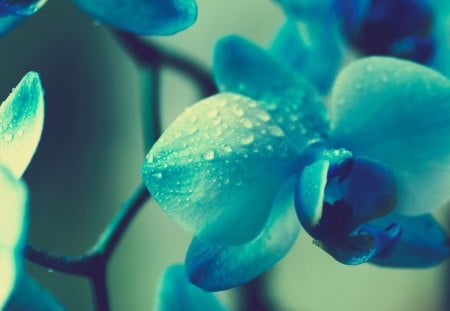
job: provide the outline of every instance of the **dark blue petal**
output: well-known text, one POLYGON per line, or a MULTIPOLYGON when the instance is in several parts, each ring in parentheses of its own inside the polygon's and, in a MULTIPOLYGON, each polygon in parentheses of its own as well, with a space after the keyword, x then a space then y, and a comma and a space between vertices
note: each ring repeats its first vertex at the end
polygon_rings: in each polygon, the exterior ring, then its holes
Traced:
POLYGON ((5 307, 4 311, 63 311, 64 309, 55 298, 26 274, 22 272, 22 275, 19 279, 13 292, 5 307))
POLYGON ((320 142, 328 130, 328 122, 324 104, 313 89, 303 78, 270 55, 267 51, 244 39, 236 36, 229 36, 220 40, 215 47, 213 71, 217 85, 221 91, 234 92, 248 96, 259 101, 264 108, 272 115, 274 120, 283 130, 293 143, 303 153, 305 142, 309 144, 313 141, 320 142))
POLYGON ((75 4, 99 21, 119 29, 143 35, 170 35, 185 29, 190 26, 195 22, 197 15, 197 6, 195 0, 107 0, 74 0, 75 4))
POLYGON ((373 221, 371 225, 379 228, 393 222, 400 224, 403 230, 402 236, 400 240, 392 250, 373 258, 371 262, 379 265, 392 267, 415 268, 422 268, 434 266, 449 258, 450 254, 450 244, 449 239, 439 224, 434 219, 430 214, 410 217, 393 214, 373 221))
POLYGON ((341 62, 342 57, 337 32, 333 23, 326 19, 319 19, 315 21, 296 23, 292 21, 286 22, 277 35, 272 45, 271 51, 273 55, 288 66, 296 70, 322 93, 327 93, 334 79, 341 62))
POLYGON ((443 206, 449 199, 448 185, 450 180, 450 80, 428 68, 411 62, 385 57, 372 57, 354 62, 341 71, 334 85, 331 98, 332 124, 331 140, 335 146, 344 147, 357 155, 364 156, 381 161, 393 170, 397 184, 397 211, 412 214, 421 214, 443 206))
POLYGON ((282 187, 278 193, 268 221, 263 231, 253 240, 243 245, 227 246, 208 243, 198 238, 194 238, 187 253, 185 265, 191 282, 205 290, 212 291, 224 290, 241 285, 253 279, 268 269, 285 256, 295 242, 300 229, 300 225, 295 215, 295 210, 293 204, 294 178, 290 178, 282 187))
POLYGON ((155 295, 155 304, 153 310, 156 311, 202 311, 206 310, 211 311, 224 311, 226 310, 217 299, 213 293, 207 293, 188 282, 184 267, 181 265, 173 265, 166 269, 161 278, 155 295))
MULTIPOLYGON (((224 244, 241 244, 250 240, 259 234, 268 219, 275 195, 285 179, 295 173, 300 163, 296 151, 284 131, 274 122, 273 118, 259 103, 238 94, 222 93, 203 100, 184 111, 171 125, 151 149, 143 166, 143 178, 152 195, 164 211, 185 228, 204 240, 224 244)), ((307 137, 298 141, 298 145, 308 145, 307 137)))
POLYGON ((360 157, 352 158, 350 153, 341 150, 324 152, 314 163, 304 168, 296 188, 295 199, 297 213, 304 228, 316 239, 328 239, 338 235, 346 235, 368 220, 387 214, 395 207, 396 199, 396 190, 395 181, 391 171, 379 162, 360 157))

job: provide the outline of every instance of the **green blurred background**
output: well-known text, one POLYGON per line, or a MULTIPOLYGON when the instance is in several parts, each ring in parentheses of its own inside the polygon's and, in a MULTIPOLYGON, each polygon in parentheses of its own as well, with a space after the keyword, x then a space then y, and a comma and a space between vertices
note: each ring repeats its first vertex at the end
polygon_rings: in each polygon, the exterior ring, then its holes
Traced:
MULTIPOLYGON (((46 93, 46 118, 42 141, 35 157, 25 176, 31 195, 29 241, 34 246, 60 255, 78 255, 90 247, 126 198, 140 182, 140 169, 145 153, 142 135, 140 94, 141 88, 140 71, 106 28, 94 22, 75 8, 69 0, 51 0, 40 12, 5 37, 0 39, 0 98, 4 98, 27 71, 34 70, 40 73, 46 93)), ((349 267, 337 263, 313 244, 304 232, 289 255, 270 271, 268 294, 281 310, 347 310, 448 310, 448 264, 425 270, 402 270, 384 269, 369 265, 349 267)), ((136 218, 113 257, 109 271, 109 285, 113 310, 151 310, 156 282, 163 269, 171 263, 182 262, 190 236, 171 221, 153 203, 147 205, 136 218)), ((151 39, 184 54, 210 67, 212 46, 218 38, 229 33, 240 33, 262 44, 268 43, 283 19, 281 11, 270 0, 199 0, 199 20, 193 27, 173 37, 151 39)), ((26 269, 70 310, 94 310, 88 282, 84 279, 54 272, 28 263, 26 269)), ((194 85, 176 72, 167 70, 163 74, 163 122, 165 126, 185 107, 199 99, 194 85)), ((234 292, 221 294, 229 306, 236 308, 240 293, 234 292)), ((441 211, 441 219, 445 219, 445 211, 441 211)))

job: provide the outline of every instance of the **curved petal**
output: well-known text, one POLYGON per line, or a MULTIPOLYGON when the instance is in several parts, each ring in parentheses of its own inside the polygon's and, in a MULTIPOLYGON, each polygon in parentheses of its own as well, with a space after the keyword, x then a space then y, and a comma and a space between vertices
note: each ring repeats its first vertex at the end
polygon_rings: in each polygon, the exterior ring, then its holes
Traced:
POLYGON ((281 187, 275 199, 269 219, 263 231, 253 240, 245 244, 229 246, 215 244, 203 241, 198 238, 194 238, 187 253, 185 264, 188 275, 192 283, 207 291, 219 291, 239 286, 253 279, 267 270, 285 256, 294 243, 300 230, 300 225, 295 215, 295 210, 293 204, 293 194, 295 178, 290 178, 281 187))
POLYGON ((37 12, 48 0, 24 0, 18 1, 4 0, 0 0, 0 16, 4 14, 11 14, 25 16, 31 15, 37 12))
POLYGON ((101 0, 74 0, 74 3, 81 9, 99 21, 119 29, 143 35, 170 35, 185 29, 192 25, 195 21, 197 17, 197 6, 195 0, 111 0, 107 1, 101 0))
POLYGON ((302 19, 307 19, 311 18, 315 19, 318 18, 322 18, 330 14, 332 9, 333 9, 335 0, 274 0, 283 8, 287 15, 293 18, 302 19))
POLYGON ((21 276, 18 280, 18 282, 5 307, 5 311, 63 311, 64 309, 55 298, 30 277, 23 272, 21 276))
MULTIPOLYGON (((167 214, 201 239, 224 244, 239 244, 252 239, 258 234, 266 222, 275 195, 282 182, 302 163, 298 158, 287 141, 284 131, 273 122, 272 118, 257 102, 237 94, 223 93, 203 100, 189 108, 174 121, 149 152, 143 167, 144 181, 155 199, 167 214)), ((299 144, 308 144, 299 140, 299 144)))
MULTIPOLYGON (((218 88, 222 91, 239 93, 259 101, 264 109, 268 110, 275 121, 298 148, 302 153, 305 146, 304 142, 309 143, 314 140, 320 143, 328 130, 328 122, 324 104, 315 91, 302 77, 273 57, 265 50, 246 40, 237 36, 229 36, 221 39, 215 46, 213 72, 218 88)), ((261 114, 261 120, 268 118, 261 114)))
POLYGON ((27 193, 25 185, 20 181, 16 180, 6 168, 0 166, 0 197, 2 198, 0 206, 0 278, 2 282, 0 288, 0 310, 8 298, 14 286, 18 272, 21 268, 22 264, 21 258, 22 242, 25 224, 27 197, 27 193))
POLYGON ((288 66, 299 72, 302 76, 319 90, 322 94, 326 94, 331 86, 342 60, 342 55, 337 30, 331 22, 327 19, 319 19, 312 22, 306 22, 304 21, 296 23, 292 21, 287 21, 281 29, 272 44, 271 51, 274 56, 288 66))
POLYGON ((174 265, 167 268, 164 272, 160 280, 155 296, 155 304, 153 310, 158 311, 201 311, 205 310, 212 311, 224 311, 226 310, 217 299, 213 293, 207 293, 188 282, 183 265, 174 265))
POLYGON ((428 214, 419 216, 410 217, 393 214, 376 220, 371 222, 371 226, 382 227, 390 223, 395 222, 401 225, 403 232, 402 236, 399 242, 392 250, 372 259, 371 262, 382 266, 412 268, 423 268, 437 265, 450 257, 450 247, 449 238, 438 223, 434 220, 433 216, 428 214))
POLYGON ((450 181, 450 121, 450 81, 431 69, 411 62, 385 57, 372 57, 354 62, 343 70, 338 77, 333 90, 331 99, 332 107, 332 122, 331 141, 335 146, 344 147, 355 154, 369 157, 381 161, 393 170, 397 183, 398 211, 402 213, 420 214, 442 206, 450 197, 448 193, 448 185, 450 181))
POLYGON ((27 73, 17 86, 0 106, 0 163, 8 167, 17 179, 22 175, 32 158, 36 149, 41 136, 44 116, 44 108, 43 91, 38 74, 34 72, 27 73))

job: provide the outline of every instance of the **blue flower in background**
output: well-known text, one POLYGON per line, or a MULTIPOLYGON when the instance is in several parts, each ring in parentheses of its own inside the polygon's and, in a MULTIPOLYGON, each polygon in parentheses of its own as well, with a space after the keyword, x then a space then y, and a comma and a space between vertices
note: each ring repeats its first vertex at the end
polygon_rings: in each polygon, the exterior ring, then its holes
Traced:
MULTIPOLYGON (((197 8, 195 0, 167 0, 163 1, 155 0, 86 0, 74 0, 75 5, 95 19, 112 27, 142 35, 170 35, 185 29, 190 26, 195 22, 197 15, 197 8)), ((47 0, 34 0, 18 1, 0 0, 0 35, 7 32, 15 25, 28 16, 34 14, 45 4, 47 0)))
POLYGON ((20 179, 35 152, 42 133, 44 114, 44 106, 43 91, 38 74, 30 71, 0 106, 0 199, 0 278, 1 282, 0 291, 0 309, 13 310, 35 309, 39 306, 45 306, 45 310, 62 310, 56 302, 27 276, 22 270, 23 261, 22 256, 26 226, 28 195, 26 185, 20 179), (12 299, 8 300, 11 295, 12 299))
POLYGON ((349 265, 369 262, 387 266, 424 267, 437 264, 449 256, 450 250, 444 232, 429 213, 447 202, 450 169, 450 81, 433 70, 411 62, 381 57, 373 57, 354 62, 340 73, 333 86, 328 113, 321 98, 302 77, 264 50, 241 38, 232 36, 221 40, 216 47, 214 59, 214 76, 221 93, 201 101, 185 110, 165 132, 149 152, 143 167, 144 181, 155 199, 166 213, 195 235, 187 254, 185 264, 190 280, 199 287, 211 291, 222 290, 245 283, 269 268, 285 255, 293 245, 300 229, 298 219, 317 244, 339 261, 349 265))

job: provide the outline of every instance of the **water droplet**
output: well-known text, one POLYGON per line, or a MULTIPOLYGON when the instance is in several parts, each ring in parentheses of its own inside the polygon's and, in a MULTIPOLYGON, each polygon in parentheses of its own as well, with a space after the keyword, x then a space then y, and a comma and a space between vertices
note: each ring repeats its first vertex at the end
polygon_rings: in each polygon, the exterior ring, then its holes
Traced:
POLYGON ((240 179, 238 179, 235 181, 235 185, 237 186, 241 186, 243 183, 244 182, 240 179))
POLYGON ((221 117, 217 117, 212 120, 213 125, 217 126, 218 125, 220 124, 222 120, 221 117))
POLYGON ((18 136, 22 137, 24 134, 23 130, 18 130, 17 133, 18 136))
POLYGON ((284 121, 284 117, 282 116, 278 116, 276 119, 277 123, 282 124, 284 121))
POLYGON ((250 133, 245 135, 240 138, 240 142, 245 145, 249 145, 250 144, 254 141, 254 137, 253 134, 250 133))
POLYGON ((4 141, 7 142, 11 142, 13 138, 13 134, 11 133, 5 133, 3 136, 4 141))
POLYGON ((257 112, 256 115, 257 118, 264 122, 268 122, 271 118, 269 114, 266 112, 262 110, 261 110, 257 112))
POLYGON ((266 144, 266 150, 269 151, 273 151, 274 150, 272 145, 268 144, 267 146, 266 144))
POLYGON ((54 274, 54 270, 52 269, 48 269, 48 273, 52 274, 53 272, 54 274))
POLYGON ((247 118, 243 118, 242 120, 242 124, 247 128, 252 128, 253 126, 253 124, 251 120, 247 118))
POLYGON ((210 110, 207 114, 208 116, 212 118, 213 117, 214 117, 218 115, 218 111, 217 109, 214 109, 210 110))
POLYGON ((216 136, 220 136, 224 133, 223 132, 220 128, 216 128, 215 130, 215 134, 216 136))
POLYGON ((274 102, 269 102, 264 104, 264 108, 268 110, 268 111, 272 111, 276 110, 277 106, 278 105, 274 102))
POLYGON ((232 150, 231 146, 227 145, 223 145, 222 148, 225 152, 230 153, 232 152, 232 150))
POLYGON ((152 176, 158 179, 161 179, 163 176, 161 172, 156 173, 152 174, 152 176))
POLYGON ((220 107, 224 107, 228 104, 226 100, 224 99, 219 99, 217 103, 218 106, 220 107))
POLYGON ((374 69, 372 65, 367 65, 366 70, 368 72, 372 72, 374 69))
POLYGON ((238 117, 242 117, 244 114, 244 110, 238 106, 234 106, 232 109, 232 112, 238 117))
POLYGON ((208 151, 203 154, 203 158, 208 161, 213 160, 215 156, 215 154, 213 150, 210 150, 208 151))
POLYGON ((291 114, 290 113, 289 118, 292 122, 297 122, 299 120, 299 116, 295 114, 291 114))
POLYGON ((186 132, 190 135, 191 135, 197 132, 198 130, 198 128, 194 127, 190 127, 188 128, 187 128, 186 132))
POLYGON ((195 123, 198 119, 196 115, 191 115, 190 117, 189 115, 189 120, 191 123, 195 123))
POLYGON ((230 183, 230 179, 229 178, 225 178, 223 181, 224 184, 229 184, 230 183))
POLYGON ((153 153, 148 153, 150 154, 147 154, 146 158, 147 162, 152 163, 154 162, 154 157, 153 153))
POLYGON ((268 128, 269 132, 272 136, 279 137, 283 137, 285 135, 283 131, 280 127, 273 125, 275 126, 269 126, 268 128))

